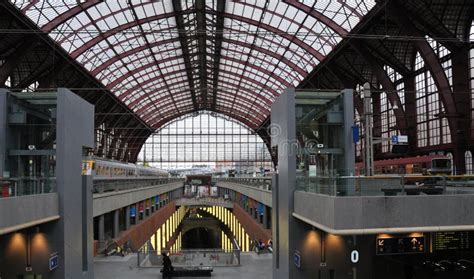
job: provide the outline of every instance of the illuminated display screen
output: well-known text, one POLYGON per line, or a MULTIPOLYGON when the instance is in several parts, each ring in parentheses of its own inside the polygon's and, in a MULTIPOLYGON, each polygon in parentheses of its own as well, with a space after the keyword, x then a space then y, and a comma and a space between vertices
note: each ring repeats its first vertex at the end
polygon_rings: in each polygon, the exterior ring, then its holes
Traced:
POLYGON ((408 236, 404 237, 376 238, 376 254, 379 255, 409 254, 420 253, 425 253, 425 237, 423 236, 411 237, 408 236))
POLYGON ((474 232, 437 232, 433 233, 432 242, 432 247, 433 251, 454 250, 474 250, 474 232))

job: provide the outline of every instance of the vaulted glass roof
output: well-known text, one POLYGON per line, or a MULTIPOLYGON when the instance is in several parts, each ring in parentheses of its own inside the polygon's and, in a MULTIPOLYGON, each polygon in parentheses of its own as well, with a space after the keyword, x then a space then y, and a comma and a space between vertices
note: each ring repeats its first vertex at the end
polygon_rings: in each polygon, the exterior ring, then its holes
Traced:
POLYGON ((158 128, 170 120, 194 111, 210 110, 225 114, 244 123, 251 128, 258 128, 269 114, 271 104, 284 88, 297 85, 319 64, 375 4, 375 0, 341 0, 327 1, 305 0, 268 1, 260 0, 181 0, 139 1, 135 0, 105 1, 92 0, 84 1, 69 0, 65 1, 11 0, 16 6, 99 80, 152 127, 158 128))

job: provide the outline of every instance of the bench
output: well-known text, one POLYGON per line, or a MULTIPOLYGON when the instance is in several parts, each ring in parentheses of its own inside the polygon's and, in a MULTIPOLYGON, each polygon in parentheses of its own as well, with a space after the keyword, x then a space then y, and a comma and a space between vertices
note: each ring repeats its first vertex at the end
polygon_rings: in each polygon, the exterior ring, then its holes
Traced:
POLYGON ((198 266, 196 267, 175 267, 173 271, 170 271, 166 273, 168 274, 164 274, 162 269, 159 271, 163 274, 163 278, 180 277, 211 277, 211 273, 213 272, 213 268, 211 267, 198 266))

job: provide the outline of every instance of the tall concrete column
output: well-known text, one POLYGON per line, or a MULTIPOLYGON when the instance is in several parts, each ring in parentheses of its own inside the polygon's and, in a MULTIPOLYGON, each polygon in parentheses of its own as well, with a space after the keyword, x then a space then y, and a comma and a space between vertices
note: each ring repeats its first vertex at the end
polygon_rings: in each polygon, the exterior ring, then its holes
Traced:
POLYGON ((114 238, 118 237, 119 231, 119 227, 120 217, 119 219, 120 214, 120 210, 115 210, 113 213, 113 238, 114 238))
POLYGON ((135 224, 138 224, 139 222, 139 214, 140 216, 139 209, 139 203, 136 203, 135 207, 136 207, 135 222, 135 224))
POLYGON ((262 224, 265 229, 269 229, 268 226, 268 211, 267 206, 264 205, 263 208, 262 220, 262 224))
POLYGON ((125 213, 125 230, 128 230, 130 227, 130 208, 131 208, 130 206, 126 206, 125 213))
POLYGON ((102 249, 104 247, 105 235, 105 220, 104 215, 100 215, 98 221, 98 237, 99 245, 102 249))

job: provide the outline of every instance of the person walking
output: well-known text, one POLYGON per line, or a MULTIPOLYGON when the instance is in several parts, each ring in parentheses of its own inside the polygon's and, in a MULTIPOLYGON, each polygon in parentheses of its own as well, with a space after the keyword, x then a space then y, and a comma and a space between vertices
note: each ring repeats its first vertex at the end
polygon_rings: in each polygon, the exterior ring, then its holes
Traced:
POLYGON ((163 267, 162 272, 163 274, 163 278, 172 278, 171 274, 174 269, 172 265, 170 257, 168 256, 166 252, 162 252, 163 262, 163 267))

